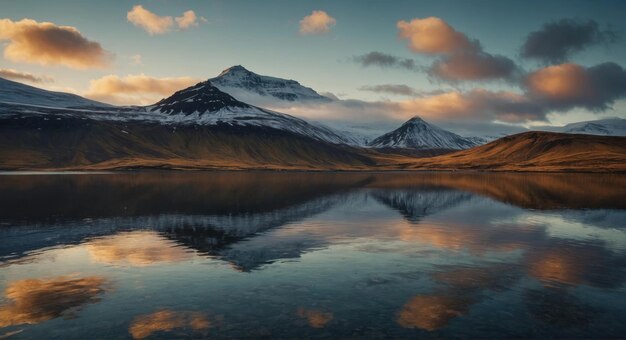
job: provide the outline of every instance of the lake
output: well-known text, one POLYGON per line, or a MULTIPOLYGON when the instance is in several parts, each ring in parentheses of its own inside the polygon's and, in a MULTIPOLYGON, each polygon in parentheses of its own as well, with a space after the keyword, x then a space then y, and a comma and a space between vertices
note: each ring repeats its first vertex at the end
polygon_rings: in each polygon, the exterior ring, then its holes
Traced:
POLYGON ((448 173, 162 172, 63 174, 2 174, 0 178, 0 335, 17 339, 156 338, 204 337, 231 338, 354 338, 527 337, 594 338, 623 337, 626 332, 626 175, 578 174, 448 173))

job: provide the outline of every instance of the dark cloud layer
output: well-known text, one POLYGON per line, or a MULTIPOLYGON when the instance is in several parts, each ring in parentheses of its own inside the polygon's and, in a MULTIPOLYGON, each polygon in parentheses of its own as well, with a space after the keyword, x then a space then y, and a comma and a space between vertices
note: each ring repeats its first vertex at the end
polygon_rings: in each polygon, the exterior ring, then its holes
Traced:
POLYGON ((359 90, 372 92, 379 93, 384 93, 397 95, 416 96, 418 95, 418 92, 414 89, 406 85, 400 84, 380 84, 382 85, 363 86, 359 88, 359 90))
POLYGON ((561 19, 563 20, 551 22, 544 24, 540 30, 532 32, 528 35, 524 44, 521 50, 521 57, 537 59, 547 63, 557 63, 565 61, 572 54, 581 51, 590 46, 598 44, 615 42, 618 38, 618 34, 611 29, 601 30, 599 24, 591 19, 586 21, 570 19, 561 19))
POLYGON ((353 57, 353 61, 360 64, 364 67, 372 66, 376 66, 386 68, 396 68, 410 70, 418 70, 419 68, 412 59, 406 59, 398 57, 388 54, 380 52, 374 51, 366 54, 353 57))
POLYGON ((467 52, 457 53, 445 56, 435 61, 428 70, 428 74, 433 77, 449 82, 466 81, 474 81, 498 79, 503 79, 512 80, 517 73, 518 67, 511 59, 501 55, 493 55, 480 50, 472 50, 467 52))

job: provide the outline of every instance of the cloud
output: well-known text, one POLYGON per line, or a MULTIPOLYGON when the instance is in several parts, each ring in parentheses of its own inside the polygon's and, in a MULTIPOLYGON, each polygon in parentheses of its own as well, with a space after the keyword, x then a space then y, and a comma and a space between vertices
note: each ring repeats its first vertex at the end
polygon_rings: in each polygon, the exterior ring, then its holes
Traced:
POLYGON ((416 96, 420 94, 414 89, 406 85, 398 84, 381 84, 383 85, 363 86, 358 89, 364 91, 368 91, 378 93, 384 93, 396 95, 416 96))
POLYGON ((25 19, 18 21, 13 21, 9 19, 0 19, 0 40, 9 40, 4 50, 4 57, 12 61, 19 62, 34 63, 42 65, 62 65, 67 67, 79 69, 96 68, 104 68, 110 64, 112 57, 111 53, 103 49, 99 43, 88 40, 75 28, 70 26, 59 26, 49 22, 39 22, 29 19, 25 19))
POLYGON ((144 105, 151 104, 164 97, 166 97, 181 89, 194 85, 202 80, 190 77, 174 77, 156 78, 140 74, 138 75, 129 75, 124 77, 120 77, 116 75, 108 75, 98 79, 91 80, 89 89, 84 95, 89 98, 114 104, 129 105, 144 105))
POLYGON ((132 63, 135 65, 141 65, 143 64, 142 55, 140 54, 136 54, 131 56, 132 63))
POLYGON ((515 63, 510 59, 504 56, 498 55, 493 55, 480 51, 472 51, 466 52, 461 52, 445 56, 435 61, 428 70, 428 74, 433 77, 449 82, 466 81, 476 81, 494 79, 513 79, 518 69, 515 63))
POLYGON ((598 23, 592 20, 586 20, 563 19, 544 24, 540 30, 532 32, 528 35, 522 47, 521 52, 521 57, 538 59, 546 63, 559 63, 565 61, 573 54, 581 51, 588 47, 603 43, 613 43, 619 38, 616 32, 609 29, 602 31, 599 27, 598 23))
POLYGON ((179 28, 184 30, 189 28, 193 26, 198 26, 197 17, 194 11, 190 10, 184 12, 182 16, 174 18, 179 28))
POLYGON ((513 79, 517 72, 518 68, 512 60, 502 55, 493 55, 485 52, 478 40, 471 40, 464 34, 457 31, 442 19, 434 17, 429 17, 422 19, 414 19, 409 22, 401 21, 397 23, 400 38, 408 41, 407 46, 412 52, 430 55, 437 55, 438 57, 426 71, 431 77, 453 83, 461 81, 482 81, 500 79, 513 79))
POLYGON ((418 53, 435 54, 447 54, 469 49, 473 48, 473 43, 462 33, 458 32, 440 18, 434 17, 430 17, 422 19, 414 19, 408 22, 402 20, 397 23, 397 27, 399 31, 398 36, 401 39, 407 40, 407 47, 411 50, 418 53))
MULTIPOLYGON (((194 26, 198 26, 198 19, 194 11, 190 10, 184 12, 181 16, 174 18, 171 16, 160 16, 146 9, 140 5, 135 5, 127 14, 127 20, 136 26, 142 28, 151 35, 165 34, 171 31, 175 24, 179 29, 184 30, 194 26)), ((201 18, 204 22, 207 19, 201 18)))
POLYGON ((353 61, 360 64, 364 67, 373 66, 378 66, 384 68, 395 68, 411 70, 418 70, 419 68, 412 59, 405 59, 380 52, 375 51, 362 55, 356 56, 352 58, 353 61))
POLYGON ((49 83, 54 81, 53 77, 47 76, 39 76, 29 73, 25 72, 21 72, 13 69, 0 69, 0 77, 11 80, 20 81, 24 81, 32 83, 49 83))
POLYGON ((330 16, 324 11, 319 10, 315 10, 309 15, 304 17, 300 22, 300 34, 305 35, 312 35, 325 34, 330 32, 331 27, 336 24, 336 19, 330 16))
POLYGON ((486 121, 491 121, 495 120, 510 123, 520 123, 545 120, 545 109, 529 100, 525 95, 506 91, 493 91, 477 88, 467 92, 453 91, 396 103, 398 110, 408 117, 412 114, 433 120, 458 119, 476 119, 486 121))
POLYGON ((603 111, 611 107, 615 100, 626 97, 626 71, 620 66, 611 62, 607 62, 588 68, 572 63, 556 65, 540 69, 528 75, 525 81, 525 85, 531 97, 546 107, 554 110, 565 111, 577 107, 582 107, 594 111, 603 111))
POLYGON ((151 35, 169 33, 174 23, 172 16, 159 16, 140 5, 135 5, 127 14, 127 20, 136 26, 142 28, 151 35))

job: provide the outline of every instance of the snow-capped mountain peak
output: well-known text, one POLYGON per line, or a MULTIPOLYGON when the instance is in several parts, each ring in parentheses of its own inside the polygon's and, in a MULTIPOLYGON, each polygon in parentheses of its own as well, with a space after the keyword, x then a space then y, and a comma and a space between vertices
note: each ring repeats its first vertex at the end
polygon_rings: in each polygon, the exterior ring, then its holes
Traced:
POLYGON ((329 101, 329 98, 322 96, 312 89, 301 85, 298 81, 260 75, 250 71, 240 65, 236 65, 222 71, 218 76, 208 80, 215 86, 221 90, 232 95, 237 98, 249 102, 255 102, 255 96, 267 97, 284 101, 314 100, 329 101))
POLYGON ((188 88, 176 92, 171 96, 160 101, 150 107, 150 111, 157 111, 168 114, 184 114, 188 115, 194 113, 203 114, 207 112, 214 112, 228 108, 250 108, 251 106, 237 100, 230 95, 221 91, 216 87, 212 85, 210 81, 204 81, 188 88))
POLYGON ((458 150, 470 148, 477 145, 476 141, 463 137, 446 130, 440 128, 425 121, 420 116, 415 116, 404 123, 397 129, 383 135, 373 140, 368 146, 379 148, 407 148, 423 150, 426 149, 449 149, 458 150))
POLYGON ((349 138, 343 137, 327 127, 309 123, 301 119, 285 114, 264 109, 240 101, 212 85, 212 81, 208 80, 179 91, 147 108, 151 112, 157 116, 166 114, 168 122, 175 123, 205 125, 227 124, 233 126, 252 126, 276 129, 335 144, 348 144, 352 142, 349 138))

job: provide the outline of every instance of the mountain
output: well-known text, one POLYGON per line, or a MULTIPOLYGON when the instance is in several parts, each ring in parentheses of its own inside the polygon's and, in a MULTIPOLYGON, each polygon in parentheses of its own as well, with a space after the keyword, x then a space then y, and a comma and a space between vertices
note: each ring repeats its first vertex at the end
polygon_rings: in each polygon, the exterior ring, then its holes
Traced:
POLYGON ((457 152, 435 157, 418 159, 407 169, 424 170, 462 170, 466 169, 506 171, 580 171, 591 172, 626 171, 626 137, 600 136, 531 131, 501 138, 488 144, 457 152))
POLYGON ((330 101, 330 99, 319 94, 311 88, 303 86, 298 81, 267 76, 259 75, 248 70, 240 65, 235 65, 221 72, 217 77, 209 79, 211 83, 222 91, 228 93, 241 100, 254 103, 258 96, 268 99, 277 99, 283 101, 330 101))
POLYGON ((0 103, 0 168, 8 170, 25 169, 100 169, 149 168, 254 169, 348 169, 369 167, 374 164, 370 156, 344 144, 342 137, 331 131, 291 116, 262 109, 239 101, 216 88, 207 81, 180 91, 148 107, 81 109, 61 107, 39 107, 21 104, 0 103))
POLYGON ((341 144, 348 144, 349 140, 330 129, 317 125, 311 124, 301 119, 289 115, 267 110, 244 103, 238 100, 214 86, 211 81, 205 81, 177 92, 147 108, 150 112, 167 115, 172 121, 181 123, 186 122, 196 124, 210 125, 223 123, 228 125, 266 127, 286 131, 330 143, 341 144))
POLYGON ((478 145, 477 141, 463 137, 428 123, 419 117, 415 116, 403 124, 397 129, 383 135, 375 139, 369 143, 369 147, 380 148, 399 148, 423 150, 433 149, 448 150, 460 150, 470 148, 478 145))
POLYGON ((626 136, 626 119, 618 118, 608 118, 610 119, 605 119, 572 123, 566 125, 558 129, 557 131, 565 133, 590 134, 593 135, 620 136, 626 136))
POLYGON ((17 103, 38 106, 45 106, 69 108, 92 107, 110 107, 110 105, 87 99, 73 94, 49 91, 1 78, 0 79, 0 103, 17 103))

